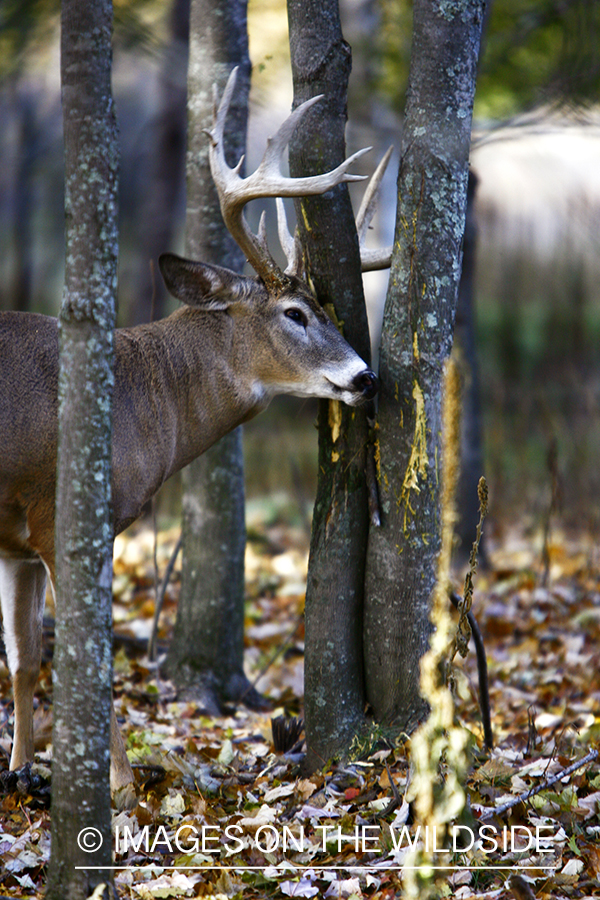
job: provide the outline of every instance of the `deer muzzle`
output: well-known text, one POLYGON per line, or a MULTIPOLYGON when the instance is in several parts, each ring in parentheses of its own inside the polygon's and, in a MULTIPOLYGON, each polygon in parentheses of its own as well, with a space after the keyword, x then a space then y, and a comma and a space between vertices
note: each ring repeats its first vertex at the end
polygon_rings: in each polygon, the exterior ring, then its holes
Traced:
POLYGON ((353 379, 353 387, 362 395, 362 399, 366 401, 373 399, 378 390, 378 381, 376 375, 371 369, 367 368, 353 379))

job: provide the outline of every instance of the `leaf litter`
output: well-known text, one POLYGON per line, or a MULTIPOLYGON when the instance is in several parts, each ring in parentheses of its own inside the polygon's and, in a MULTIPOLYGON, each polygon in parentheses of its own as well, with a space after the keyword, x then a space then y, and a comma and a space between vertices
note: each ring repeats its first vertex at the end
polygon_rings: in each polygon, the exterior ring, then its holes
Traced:
MULTIPOLYGON (((117 797, 113 817, 117 895, 126 898, 211 897, 216 898, 315 897, 384 900, 402 896, 401 867, 413 841, 432 837, 419 833, 404 795, 410 774, 410 740, 391 745, 375 733, 356 760, 334 763, 307 777, 301 773, 299 746, 286 753, 274 751, 271 718, 301 716, 307 538, 302 530, 281 524, 254 526, 248 546, 245 667, 248 677, 274 707, 267 713, 239 708, 220 718, 208 717, 191 702, 176 702, 173 686, 159 677, 146 652, 154 614, 153 534, 141 527, 118 539, 115 550, 115 702, 138 783, 138 802, 132 810, 117 797)), ((454 666, 456 717, 470 734, 471 766, 467 787, 468 807, 455 828, 449 853, 439 852, 436 861, 448 867, 443 893, 460 898, 587 898, 600 893, 600 765, 597 754, 600 731, 600 565, 592 539, 574 538, 555 532, 543 562, 539 538, 511 533, 489 546, 490 567, 477 576, 473 609, 484 637, 488 659, 494 750, 485 754, 479 713, 477 668, 474 652, 454 666)), ((49 763, 51 689, 49 656, 45 655, 36 708, 36 765, 40 790, 33 779, 0 794, 0 890, 5 897, 42 897, 50 846, 48 796, 43 787, 49 763)), ((180 582, 177 567, 167 592, 159 627, 159 649, 167 647, 174 621, 180 582)), ((0 674, 3 700, 0 743, 7 768, 12 708, 8 672, 2 660, 0 674)), ((178 536, 175 531, 159 535, 158 565, 162 573, 178 536)))

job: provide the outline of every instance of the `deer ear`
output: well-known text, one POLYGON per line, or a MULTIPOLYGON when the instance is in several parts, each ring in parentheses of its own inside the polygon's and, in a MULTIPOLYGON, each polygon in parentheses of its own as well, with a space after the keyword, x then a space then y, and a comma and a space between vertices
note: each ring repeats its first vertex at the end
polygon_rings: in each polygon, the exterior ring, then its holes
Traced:
POLYGON ((225 310, 233 305, 245 301, 250 294, 249 279, 222 267, 187 260, 169 253, 159 256, 158 264, 166 286, 171 294, 185 304, 209 310, 225 310))

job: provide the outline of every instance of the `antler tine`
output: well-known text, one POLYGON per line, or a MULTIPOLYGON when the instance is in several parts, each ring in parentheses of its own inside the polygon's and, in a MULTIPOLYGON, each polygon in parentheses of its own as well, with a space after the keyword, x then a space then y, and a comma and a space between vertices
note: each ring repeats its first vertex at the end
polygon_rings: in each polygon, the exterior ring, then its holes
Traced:
POLYGON ((266 211, 263 210, 260 217, 259 222, 258 234, 256 236, 259 243, 264 252, 269 253, 268 248, 267 239, 266 216, 266 211))
POLYGON ((263 158, 259 167, 265 174, 274 168, 277 175, 281 175, 279 161, 297 126, 308 110, 316 103, 323 99, 324 95, 320 94, 304 102, 294 110, 281 125, 275 135, 267 139, 267 146, 263 158))
POLYGON ((243 156, 234 168, 230 167, 225 159, 224 146, 224 129, 237 78, 238 67, 235 67, 230 74, 219 104, 217 86, 213 85, 213 129, 207 132, 210 139, 209 158, 211 171, 218 195, 223 219, 230 233, 260 277, 271 282, 281 282, 282 274, 267 249, 264 237, 257 237, 248 226, 243 213, 243 206, 258 194, 250 195, 243 189, 250 179, 243 179, 239 174, 243 163, 243 156))
MULTIPOLYGON (((277 166, 277 174, 263 168, 263 160, 252 177, 266 174, 273 179, 269 189, 277 193, 261 194, 257 196, 271 196, 294 197, 317 195, 324 193, 341 183, 351 183, 365 180, 367 176, 352 174, 346 171, 361 157, 372 149, 368 146, 354 153, 333 170, 319 175, 293 178, 283 176, 277 166)), ((272 166, 270 159, 268 164, 272 166)))
POLYGON ((382 180, 393 151, 393 146, 390 146, 381 160, 371 178, 363 197, 356 219, 356 227, 360 242, 363 242, 369 226, 375 212, 382 180))
POLYGON ((279 196, 276 200, 278 231, 279 240, 287 260, 289 266, 291 265, 295 255, 294 252, 295 242, 289 230, 284 204, 282 199, 279 196))
POLYGON ((224 131, 224 126, 231 102, 237 79, 239 67, 235 66, 232 70, 229 76, 222 96, 219 103, 217 84, 213 84, 213 131, 216 131, 222 138, 224 131))
POLYGON ((377 167, 370 180, 362 200, 356 219, 356 224, 361 256, 361 267, 363 272, 386 268, 390 266, 392 251, 392 247, 371 250, 365 247, 366 235, 377 206, 382 180, 393 151, 393 145, 387 151, 377 167))
POLYGON ((302 249, 299 238, 297 228, 293 237, 289 230, 284 204, 282 198, 276 198, 278 230, 278 234, 281 246, 285 254, 287 261, 287 266, 284 274, 302 277, 303 263, 302 249))
POLYGON ((361 149, 342 162, 337 168, 321 175, 292 178, 285 176, 281 173, 280 162, 282 155, 294 132, 310 108, 322 99, 324 95, 318 95, 304 102, 293 111, 281 125, 275 135, 267 139, 267 146, 261 162, 253 174, 244 179, 244 194, 247 198, 246 202, 259 197, 297 197, 324 193, 340 183, 366 180, 366 176, 352 174, 347 171, 361 156, 370 151, 371 147, 361 149))
POLYGON ((375 249, 360 247, 361 267, 361 271, 364 272, 381 270, 389 268, 391 264, 392 252, 393 248, 390 246, 385 248, 375 249))
POLYGON ((234 67, 230 74, 220 102, 218 104, 218 90, 217 85, 213 83, 213 128, 206 131, 211 141, 209 152, 211 172, 217 188, 221 205, 223 207, 221 192, 230 192, 237 181, 243 181, 239 175, 244 159, 243 155, 234 168, 229 167, 225 159, 224 144, 224 129, 237 78, 238 67, 234 67))

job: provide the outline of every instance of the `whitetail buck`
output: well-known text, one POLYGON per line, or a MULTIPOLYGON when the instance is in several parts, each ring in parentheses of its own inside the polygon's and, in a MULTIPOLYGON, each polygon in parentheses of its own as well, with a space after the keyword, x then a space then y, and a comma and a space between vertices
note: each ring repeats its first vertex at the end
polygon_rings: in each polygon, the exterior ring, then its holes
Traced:
MULTIPOLYGON (((270 196, 296 196, 323 193, 339 183, 358 180, 346 171, 359 154, 353 155, 334 171, 317 177, 293 179, 280 175, 279 161, 297 123, 316 98, 297 108, 270 142, 256 173, 244 179, 224 161, 223 129, 236 77, 232 72, 210 134, 212 174, 217 186, 224 220, 259 277, 244 277, 219 267, 187 261, 170 254, 160 257, 160 268, 170 292, 185 305, 164 320, 115 332, 115 379, 113 409, 112 508, 115 535, 132 522, 166 479, 205 451, 223 435, 263 410, 278 393, 338 399, 355 406, 376 394, 376 378, 371 370, 346 342, 294 271, 298 261, 293 257, 285 273, 276 266, 267 249, 262 226, 254 236, 244 219, 243 206, 251 199, 270 196)), ((14 733, 10 768, 14 770, 33 758, 33 698, 40 667, 43 608, 47 575, 54 584, 54 519, 57 431, 58 321, 41 315, 7 312, 0 314, 0 590, 6 650, 14 691, 14 733)), ((111 783, 114 789, 134 780, 113 713, 111 721, 111 783)), ((281 222, 282 240, 291 252, 294 243, 281 222)))

